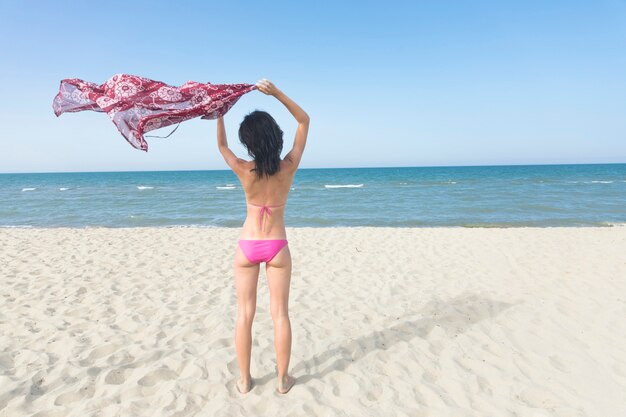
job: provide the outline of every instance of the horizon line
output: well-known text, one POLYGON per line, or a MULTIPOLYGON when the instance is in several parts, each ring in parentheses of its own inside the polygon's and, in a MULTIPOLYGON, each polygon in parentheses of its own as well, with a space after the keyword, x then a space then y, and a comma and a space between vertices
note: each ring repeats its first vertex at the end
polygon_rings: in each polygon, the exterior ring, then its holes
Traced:
MULTIPOLYGON (((316 167, 298 168, 298 170, 336 169, 381 169, 404 168, 459 168, 482 167, 503 167, 526 166, 555 166, 578 165, 617 165, 626 164, 626 162, 594 162, 590 163, 554 163, 534 164, 530 163, 510 164, 493 164, 471 165, 433 165, 411 166, 368 166, 346 167, 316 167)), ((31 174, 60 174, 83 173, 122 173, 145 172, 193 172, 216 171, 233 171, 230 169, 173 169, 169 170, 132 170, 110 171, 50 171, 28 172, 0 172, 0 175, 31 174)))
MULTIPOLYGON (((455 165, 407 165, 385 166, 369 166, 347 167, 318 167, 298 168, 298 170, 321 169, 380 169, 403 168, 464 168, 487 167, 506 167, 529 166, 550 166, 573 165, 624 165, 626 162, 586 162, 584 163, 558 163, 536 164, 501 164, 455 165)), ((174 169, 152 170, 111 171, 49 171, 27 172, 0 172, 0 175, 29 174, 107 174, 137 172, 193 172, 216 171, 233 171, 228 168, 226 169, 174 169)))

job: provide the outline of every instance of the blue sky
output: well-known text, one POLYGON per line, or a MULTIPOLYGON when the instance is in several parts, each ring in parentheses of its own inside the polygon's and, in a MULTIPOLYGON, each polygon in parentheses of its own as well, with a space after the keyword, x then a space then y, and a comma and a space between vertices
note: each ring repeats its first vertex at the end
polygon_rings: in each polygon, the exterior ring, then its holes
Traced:
MULTIPOLYGON (((75 77, 100 84, 115 73, 127 72, 179 85, 188 80, 219 83, 271 80, 310 114, 312 123, 302 167, 352 167, 626 162, 626 1, 553 1, 269 2, 144 2, 140 1, 74 2, 34 2, 2 0, 0 4, 0 79, 4 96, 0 102, 0 172, 21 172, 226 169, 216 147, 215 122, 196 119, 185 123, 168 139, 148 138, 150 149, 148 154, 131 148, 104 114, 84 111, 55 117, 50 106, 61 79, 75 77)), ((256 108, 271 112, 285 131, 285 153, 292 143, 296 124, 287 111, 273 99, 255 91, 243 97, 225 117, 231 147, 240 156, 246 156, 236 137, 241 117, 256 108)), ((165 136, 170 127, 150 133, 165 136)))

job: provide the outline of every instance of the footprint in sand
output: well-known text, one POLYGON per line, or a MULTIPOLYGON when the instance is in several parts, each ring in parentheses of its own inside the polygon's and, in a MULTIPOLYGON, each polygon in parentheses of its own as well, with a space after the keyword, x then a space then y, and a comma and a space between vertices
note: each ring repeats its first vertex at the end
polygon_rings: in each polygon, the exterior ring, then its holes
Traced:
POLYGON ((556 369, 562 372, 568 372, 568 369, 566 365, 557 357, 553 355, 549 357, 550 364, 556 369))
POLYGON ((15 365, 13 357, 8 353, 0 353, 0 369, 7 370, 13 368, 15 365))
POLYGON ((95 348, 91 351, 88 358, 94 360, 111 354, 116 351, 119 347, 118 345, 113 344, 110 344, 101 346, 95 348))
POLYGON ((230 373, 234 375, 237 375, 238 373, 238 364, 236 359, 232 359, 231 361, 227 363, 227 368, 230 373))
POLYGON ((350 379, 340 379, 342 380, 333 381, 332 385, 332 389, 333 395, 338 396, 336 397, 342 396, 347 398, 351 398, 359 394, 359 386, 354 380, 350 379))
POLYGON ((120 346, 113 344, 109 344, 100 346, 93 349, 90 353, 87 358, 80 361, 79 362, 80 365, 85 367, 93 365, 96 360, 105 356, 108 356, 118 350, 120 346))
POLYGON ((518 398, 523 402, 530 407, 539 408, 549 408, 553 406, 553 401, 549 394, 545 390, 538 387, 527 387, 520 392, 518 398))
POLYGON ((477 376, 477 382, 481 392, 485 393, 490 396, 494 395, 493 394, 493 392, 490 386, 489 382, 486 378, 479 376, 477 376))
POLYGON ((159 382, 164 381, 171 380, 177 378, 178 374, 172 370, 165 368, 161 369, 158 369, 149 373, 138 381, 138 385, 150 387, 153 386, 159 382))
POLYGON ((431 383, 431 384, 436 382, 439 378, 439 377, 438 373, 430 371, 431 370, 425 370, 423 374, 423 378, 426 382, 431 383))
POLYGON ((196 295, 189 299, 188 304, 189 304, 193 305, 198 303, 199 302, 203 299, 203 297, 199 295, 196 295))
POLYGON ((117 369, 112 370, 106 375, 105 379, 105 383, 108 384, 115 385, 119 385, 123 384, 126 380, 125 371, 127 371, 123 368, 119 368, 117 369))
POLYGON ((379 385, 374 385, 370 387, 370 389, 365 394, 365 396, 369 401, 374 402, 378 401, 382 393, 382 387, 379 385))
POLYGON ((217 346, 221 348, 228 348, 232 346, 232 340, 229 338, 222 338, 217 340, 213 343, 217 346))
POLYGON ((90 398, 94 396, 95 390, 94 385, 86 385, 77 391, 67 392, 58 396, 55 400, 54 404, 61 406, 73 403, 74 402, 79 401, 85 398, 90 398))
POLYGON ((45 376, 46 376, 44 372, 39 372, 31 378, 32 384, 29 391, 29 395, 34 397, 35 396, 40 396, 44 394, 46 390, 44 386, 45 382, 45 376))

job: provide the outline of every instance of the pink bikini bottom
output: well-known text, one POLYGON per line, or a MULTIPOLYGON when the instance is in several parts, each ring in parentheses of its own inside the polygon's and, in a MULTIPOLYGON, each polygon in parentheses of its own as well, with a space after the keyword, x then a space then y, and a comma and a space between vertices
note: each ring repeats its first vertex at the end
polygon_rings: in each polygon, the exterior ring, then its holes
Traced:
POLYGON ((277 255, 280 250, 288 244, 287 240, 280 239, 274 240, 248 240, 240 239, 238 242, 241 249, 246 257, 251 263, 255 264, 263 262, 269 262, 277 255))

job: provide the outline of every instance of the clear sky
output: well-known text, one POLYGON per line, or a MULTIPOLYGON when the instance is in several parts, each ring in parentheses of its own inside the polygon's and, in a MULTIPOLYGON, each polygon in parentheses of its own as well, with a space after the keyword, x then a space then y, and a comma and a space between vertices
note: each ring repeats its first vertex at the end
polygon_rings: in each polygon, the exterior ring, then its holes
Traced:
MULTIPOLYGON (((216 147, 215 122, 195 119, 184 123, 169 139, 148 138, 150 152, 141 152, 129 146, 105 114, 92 112, 68 113, 56 119, 50 106, 62 79, 75 77, 100 84, 115 73, 127 72, 177 85, 189 80, 218 83, 253 82, 263 77, 271 80, 310 114, 312 123, 302 167, 352 167, 626 162, 626 1, 410 1, 406 2, 332 1, 250 1, 121 1, 89 2, 0 0, 0 76, 2 96, 0 103, 0 172, 21 172, 226 169, 216 147)), ((239 156, 246 156, 237 139, 237 127, 245 114, 258 108, 272 113, 285 132, 285 153, 291 145, 296 124, 281 104, 257 91, 244 96, 225 117, 230 145, 239 156)), ((172 128, 166 128, 150 133, 165 136, 172 128)))

